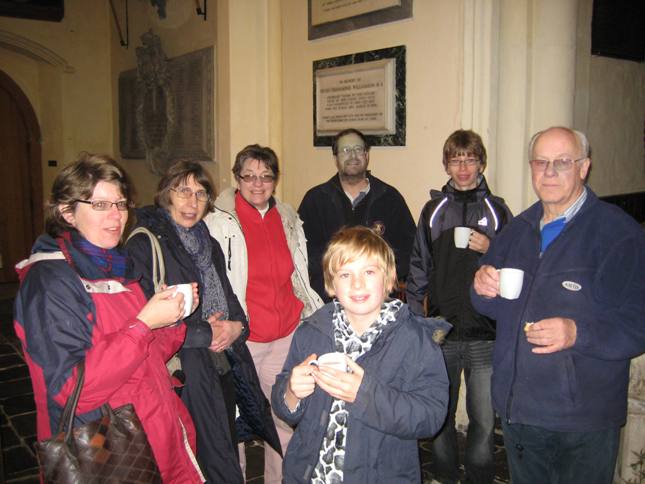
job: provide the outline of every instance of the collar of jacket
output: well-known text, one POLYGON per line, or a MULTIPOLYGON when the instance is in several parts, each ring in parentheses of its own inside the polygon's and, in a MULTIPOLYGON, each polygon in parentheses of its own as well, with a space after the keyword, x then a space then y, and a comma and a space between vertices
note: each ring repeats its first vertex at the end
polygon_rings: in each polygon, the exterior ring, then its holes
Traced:
POLYGON ((474 203, 482 201, 485 198, 491 194, 484 175, 480 175, 480 180, 477 186, 470 190, 461 191, 456 189, 453 185, 450 180, 442 187, 441 191, 435 190, 431 190, 430 193, 431 199, 434 199, 446 197, 450 200, 462 203, 474 203))
MULTIPOLYGON (((369 195, 375 199, 382 195, 386 190, 386 186, 384 182, 372 175, 368 169, 367 174, 367 178, 369 179, 370 187, 369 195)), ((332 186, 332 190, 336 191, 340 193, 344 196, 346 196, 341 184, 339 174, 337 173, 324 184, 325 187, 332 186)))
MULTIPOLYGON (((112 279, 128 283, 134 280, 130 268, 126 269, 126 276, 122 278, 118 277, 108 277, 105 273, 101 272, 95 264, 84 254, 71 243, 71 232, 65 232, 58 237, 54 238, 47 234, 40 235, 34 244, 30 258, 23 261, 16 265, 16 270, 20 273, 26 274, 32 264, 36 263, 40 260, 47 260, 57 252, 63 255, 65 259, 79 276, 84 279, 91 280, 99 280, 112 279)), ((52 257, 56 259, 60 257, 52 257)))
MULTIPOLYGON (((539 200, 517 216, 519 219, 526 223, 539 232, 540 228, 540 221, 543 215, 543 207, 542 202, 539 200)), ((578 218, 582 216, 596 204, 599 200, 596 194, 586 185, 587 193, 587 198, 576 215, 565 225, 563 232, 567 230, 578 218)))
MULTIPOLYGON (((303 324, 309 324, 327 338, 332 340, 333 345, 333 326, 332 321, 334 310, 334 304, 332 300, 304 321, 303 324)), ((377 349, 382 346, 394 329, 400 325, 408 316, 409 310, 408 306, 404 304, 400 309, 394 321, 389 322, 384 328, 382 333, 375 343, 372 349, 377 349)))
MULTIPOLYGON (((284 204, 276 197, 272 197, 281 219, 290 252, 293 254, 297 248, 298 241, 296 228, 299 220, 296 211, 288 205, 284 204)), ((233 187, 229 187, 221 192, 215 202, 215 212, 219 211, 230 215, 241 227, 238 215, 235 209, 235 197, 237 190, 233 187)))
MULTIPOLYGON (((149 205, 135 210, 136 221, 135 228, 141 226, 148 229, 159 238, 168 239, 170 246, 177 247, 183 250, 183 245, 175 229, 170 220, 170 216, 167 210, 158 206, 149 205)), ((203 224, 204 222, 202 218, 197 224, 203 224)))

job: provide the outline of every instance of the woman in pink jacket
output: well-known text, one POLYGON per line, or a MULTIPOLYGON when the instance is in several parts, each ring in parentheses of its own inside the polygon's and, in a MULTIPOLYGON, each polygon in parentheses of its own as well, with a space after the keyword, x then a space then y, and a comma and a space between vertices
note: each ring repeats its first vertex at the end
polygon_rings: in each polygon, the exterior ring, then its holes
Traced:
POLYGON ((15 304, 15 329, 22 342, 32 380, 36 402, 38 440, 47 439, 57 431, 63 408, 76 382, 76 366, 85 359, 85 377, 74 426, 95 420, 100 416, 100 406, 108 402, 113 408, 132 403, 147 435, 164 483, 203 483, 202 475, 194 460, 195 434, 191 418, 175 392, 165 363, 183 342, 185 331, 183 323, 175 324, 184 310, 183 296, 173 297, 174 290, 164 290, 147 301, 138 283, 130 277, 128 255, 119 247, 131 204, 129 183, 124 171, 111 158, 83 153, 80 159, 63 169, 54 182, 48 208, 45 233, 36 241, 30 257, 16 266, 22 280, 15 304))

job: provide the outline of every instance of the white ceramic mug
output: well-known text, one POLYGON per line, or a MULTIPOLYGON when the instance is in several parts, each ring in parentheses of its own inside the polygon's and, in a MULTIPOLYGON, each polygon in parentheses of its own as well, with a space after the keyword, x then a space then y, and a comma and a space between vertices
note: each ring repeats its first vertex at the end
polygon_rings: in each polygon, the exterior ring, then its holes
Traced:
POLYGON ((175 290, 173 297, 178 293, 182 293, 184 297, 184 313, 181 319, 185 319, 192 313, 193 299, 193 288, 191 283, 185 283, 172 286, 175 290))
POLYGON ((524 273, 522 270, 513 268, 503 268, 498 270, 499 274, 499 292, 501 297, 508 299, 517 299, 521 292, 523 284, 524 273))
POLYGON ((313 360, 308 364, 320 367, 321 366, 327 366, 339 371, 347 372, 348 368, 345 354, 340 352, 331 352, 319 356, 317 360, 313 360))
POLYGON ((457 248, 467 248, 469 244, 469 240, 472 230, 471 228, 467 227, 454 227, 454 243, 457 248))

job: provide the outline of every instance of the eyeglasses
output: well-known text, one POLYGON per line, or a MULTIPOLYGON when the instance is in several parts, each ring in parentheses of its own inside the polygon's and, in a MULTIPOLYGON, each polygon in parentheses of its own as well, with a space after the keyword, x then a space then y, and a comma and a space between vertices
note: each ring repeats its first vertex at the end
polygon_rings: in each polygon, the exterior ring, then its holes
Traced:
POLYGON ((567 171, 571 169, 574 163, 584 160, 587 157, 584 157, 574 160, 566 158, 552 160, 552 161, 540 159, 534 159, 529 161, 531 166, 534 171, 545 171, 548 169, 549 165, 553 165, 554 170, 558 172, 567 171))
POLYGON ((186 199, 191 199, 194 193, 197 200, 203 202, 208 201, 210 197, 209 197, 208 193, 204 190, 193 191, 190 187, 183 186, 176 188, 171 188, 171 190, 175 192, 179 198, 186 199))
POLYGON ((451 159, 448 161, 448 165, 452 167, 458 167, 462 165, 462 164, 468 167, 472 167, 480 162, 480 160, 476 158, 469 158, 467 159, 451 159))
POLYGON ((107 211, 111 210, 112 206, 116 206, 117 210, 122 211, 126 211, 133 205, 127 200, 121 200, 116 202, 112 202, 104 200, 84 200, 76 199, 73 201, 80 203, 89 204, 93 210, 98 211, 107 211))
POLYGON ((352 147, 351 146, 347 146, 340 149, 340 153, 346 157, 351 155, 349 154, 352 154, 360 156, 364 155, 367 151, 365 146, 361 145, 357 145, 352 147))
POLYGON ((245 183, 252 184, 256 183, 258 180, 262 183, 267 184, 271 183, 275 180, 275 176, 270 174, 261 175, 249 174, 244 175, 239 175, 239 179, 243 180, 245 183))

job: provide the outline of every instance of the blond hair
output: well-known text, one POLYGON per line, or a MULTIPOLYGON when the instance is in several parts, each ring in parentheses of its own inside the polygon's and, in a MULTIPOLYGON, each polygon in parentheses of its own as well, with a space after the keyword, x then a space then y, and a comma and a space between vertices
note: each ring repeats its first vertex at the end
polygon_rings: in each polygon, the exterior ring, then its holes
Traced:
POLYGON ((391 292, 396 287, 396 269, 394 253, 385 240, 372 230, 363 226, 356 226, 348 228, 341 228, 331 239, 322 260, 325 288, 328 294, 334 295, 333 279, 335 275, 343 265, 353 262, 362 257, 374 259, 379 267, 384 273, 386 294, 391 292))

